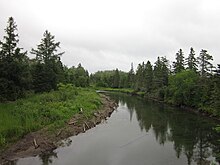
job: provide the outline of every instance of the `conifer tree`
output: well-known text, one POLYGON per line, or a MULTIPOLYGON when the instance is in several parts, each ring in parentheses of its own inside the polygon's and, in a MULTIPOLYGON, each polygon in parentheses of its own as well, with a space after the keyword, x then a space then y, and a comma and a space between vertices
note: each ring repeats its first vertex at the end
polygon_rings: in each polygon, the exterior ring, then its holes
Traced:
POLYGON ((130 88, 134 86, 134 79, 135 75, 133 67, 133 63, 131 63, 131 68, 129 72, 128 73, 128 79, 127 77, 128 82, 126 83, 128 83, 127 87, 130 88))
POLYGON ((146 77, 145 72, 145 66, 144 62, 141 62, 143 63, 138 65, 135 77, 135 89, 138 90, 144 91, 145 87, 145 75, 146 77))
POLYGON ((34 66, 33 73, 33 82, 34 88, 36 92, 50 91, 52 89, 56 89, 57 87, 57 83, 61 82, 64 77, 64 73, 62 63, 60 60, 61 55, 65 52, 59 53, 57 53, 60 43, 61 42, 55 42, 55 36, 51 35, 51 33, 46 30, 41 41, 39 45, 37 45, 37 49, 33 49, 32 48, 31 53, 36 55, 36 61, 37 61, 34 66), (41 68, 40 70, 38 69, 41 68))
POLYGON ((193 48, 191 46, 190 51, 188 58, 186 58, 187 69, 192 70, 196 72, 197 70, 198 64, 197 66, 197 61, 195 57, 195 52, 193 48))
POLYGON ((120 70, 116 69, 114 74, 113 77, 113 88, 119 88, 120 84, 119 85, 120 81, 120 78, 119 71, 120 70))
POLYGON ((145 78, 146 78, 145 82, 146 84, 145 83, 146 90, 147 92, 151 91, 152 87, 153 79, 153 71, 152 66, 150 62, 151 61, 147 61, 146 65, 145 66, 145 75, 146 73, 145 78))
POLYGON ((207 75, 211 70, 211 69, 213 66, 210 61, 213 60, 213 57, 207 53, 207 50, 202 49, 198 58, 197 57, 198 61, 198 62, 200 66, 200 72, 202 77, 208 76, 207 75))
POLYGON ((28 57, 26 56, 27 52, 21 52, 22 48, 19 48, 18 45, 19 41, 17 32, 17 26, 13 18, 11 16, 8 20, 8 24, 5 30, 6 34, 2 42, 0 42, 0 88, 1 86, 0 95, 0 100, 15 100, 23 96, 25 92, 26 89, 29 89, 31 80, 30 75, 28 61, 28 57))
POLYGON ((184 54, 181 48, 176 54, 176 60, 177 61, 173 62, 174 73, 178 73, 185 69, 184 64, 184 54))

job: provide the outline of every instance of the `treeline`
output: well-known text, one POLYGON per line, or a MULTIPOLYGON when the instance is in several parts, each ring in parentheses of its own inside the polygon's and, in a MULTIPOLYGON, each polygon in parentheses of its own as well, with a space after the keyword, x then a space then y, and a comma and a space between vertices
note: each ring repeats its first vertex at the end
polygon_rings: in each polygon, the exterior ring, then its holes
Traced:
POLYGON ((130 87, 128 83, 127 82, 127 73, 122 71, 120 71, 117 69, 115 70, 103 71, 99 71, 94 74, 91 74, 90 76, 90 80, 91 84, 96 86, 97 87, 102 87, 119 88, 128 88, 130 87))
POLYGON ((121 72, 117 70, 109 71, 98 72, 92 75, 91 81, 98 86, 106 87, 123 88, 131 88, 138 92, 143 92, 145 97, 148 98, 169 103, 180 106, 184 106, 199 109, 214 115, 220 115, 220 67, 219 63, 216 68, 212 63, 213 58, 207 51, 202 49, 197 58, 193 48, 190 48, 190 51, 187 57, 185 59, 183 50, 181 48, 176 54, 176 60, 172 63, 165 57, 158 57, 156 62, 153 65, 150 61, 144 62, 138 65, 136 71, 133 70, 133 65, 128 73, 121 72))
POLYGON ((12 101, 25 96, 26 93, 30 91, 39 92, 46 92, 57 89, 57 83, 71 83, 76 86, 80 86, 85 87, 89 85, 89 76, 88 71, 83 68, 80 64, 76 67, 69 68, 63 65, 60 59, 64 52, 57 52, 60 47, 60 43, 55 41, 55 37, 51 33, 46 30, 43 35, 43 37, 38 45, 29 52, 25 51, 18 46, 19 42, 19 37, 17 31, 17 26, 13 18, 10 17, 5 31, 5 35, 0 43, 0 101, 12 101), (35 54, 35 59, 29 59, 28 57, 28 53, 35 54))
POLYGON ((193 48, 191 48, 189 53, 186 58, 182 49, 180 49, 176 54, 176 60, 172 63, 165 57, 158 57, 155 63, 153 64, 149 61, 139 64, 135 71, 132 64, 129 72, 123 72, 117 69, 110 71, 99 71, 93 74, 89 75, 88 71, 80 64, 76 67, 73 66, 69 68, 63 65, 61 61, 61 56, 65 53, 57 51, 60 49, 60 43, 55 41, 55 36, 46 30, 39 44, 29 52, 25 51, 18 46, 19 42, 19 37, 17 33, 17 26, 13 18, 10 17, 5 31, 5 35, 0 43, 0 102, 7 101, 12 101, 25 96, 26 93, 31 91, 36 92, 48 92, 52 90, 56 90, 59 83, 70 84, 79 87, 95 86, 100 87, 123 88, 130 88, 137 92, 142 92, 146 98, 153 99, 166 102, 180 106, 188 106, 202 110, 216 115, 220 115, 220 65, 214 66, 212 63, 213 59, 207 50, 202 49, 197 57, 193 48), (28 57, 28 53, 35 54, 35 59, 29 59, 28 57))

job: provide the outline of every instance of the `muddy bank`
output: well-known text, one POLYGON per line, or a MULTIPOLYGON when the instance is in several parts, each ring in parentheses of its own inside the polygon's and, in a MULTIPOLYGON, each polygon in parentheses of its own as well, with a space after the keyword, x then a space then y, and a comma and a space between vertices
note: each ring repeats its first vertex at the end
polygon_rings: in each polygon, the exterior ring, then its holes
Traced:
POLYGON ((116 109, 117 105, 114 101, 110 100, 107 96, 101 94, 101 97, 103 105, 100 109, 96 111, 88 118, 84 115, 83 110, 78 114, 75 115, 68 121, 64 127, 60 129, 53 132, 49 131, 45 128, 35 132, 30 133, 16 143, 11 146, 5 151, 0 155, 0 163, 1 165, 6 164, 11 161, 16 160, 16 159, 26 157, 39 155, 45 153, 50 152, 55 149, 61 145, 61 140, 68 138, 68 137, 77 135, 84 132, 89 129, 94 127, 98 124, 100 123, 112 114, 112 112, 116 109))

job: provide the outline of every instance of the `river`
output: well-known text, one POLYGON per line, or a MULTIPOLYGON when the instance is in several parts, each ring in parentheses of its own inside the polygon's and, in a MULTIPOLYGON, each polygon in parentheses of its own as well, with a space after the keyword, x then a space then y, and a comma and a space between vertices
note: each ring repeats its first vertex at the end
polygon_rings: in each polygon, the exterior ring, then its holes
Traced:
POLYGON ((218 140, 220 138, 212 128, 216 125, 215 121, 190 113, 180 109, 167 106, 153 102, 144 101, 138 97, 121 94, 111 94, 110 96, 117 101, 119 105, 117 109, 112 113, 111 117, 104 121, 99 125, 77 136, 71 137, 64 141, 64 146, 57 149, 51 153, 35 157, 23 158, 18 160, 13 164, 20 165, 36 165, 41 164, 46 165, 50 164, 57 165, 179 165, 196 164, 203 165, 214 163, 219 165, 220 159, 220 144, 218 140))

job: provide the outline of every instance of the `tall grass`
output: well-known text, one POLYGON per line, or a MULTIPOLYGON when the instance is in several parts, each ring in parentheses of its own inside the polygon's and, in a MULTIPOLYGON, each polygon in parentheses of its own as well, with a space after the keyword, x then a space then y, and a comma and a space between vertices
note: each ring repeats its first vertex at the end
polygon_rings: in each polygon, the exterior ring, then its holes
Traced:
POLYGON ((75 88, 70 85, 63 85, 61 84, 58 91, 53 91, 48 93, 38 94, 33 94, 27 98, 18 100, 16 102, 6 103, 0 103, 0 147, 3 147, 9 143, 14 141, 28 133, 34 131, 38 130, 46 126, 57 125, 61 125, 69 119, 75 114, 78 113, 80 108, 83 108, 85 115, 90 116, 94 110, 100 107, 101 103, 100 97, 95 91, 91 89, 79 88, 75 88))

